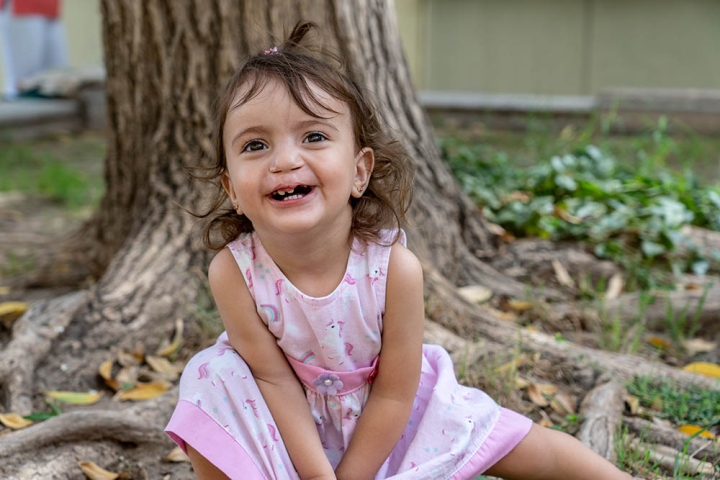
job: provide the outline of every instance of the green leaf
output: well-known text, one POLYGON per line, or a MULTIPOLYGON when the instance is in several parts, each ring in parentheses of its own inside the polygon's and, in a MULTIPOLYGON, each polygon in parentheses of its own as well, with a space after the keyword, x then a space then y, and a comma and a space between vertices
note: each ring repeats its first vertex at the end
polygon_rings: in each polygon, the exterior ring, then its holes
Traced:
POLYGON ((692 263, 691 268, 694 274, 701 276, 706 275, 710 267, 709 261, 703 259, 702 260, 698 260, 692 263))
POLYGON ((30 414, 22 417, 28 420, 35 422, 43 421, 58 415, 57 413, 51 412, 34 412, 30 414))
POLYGON ((666 248, 662 245, 651 241, 643 240, 641 244, 641 249, 645 256, 649 258, 653 258, 666 252, 666 248))

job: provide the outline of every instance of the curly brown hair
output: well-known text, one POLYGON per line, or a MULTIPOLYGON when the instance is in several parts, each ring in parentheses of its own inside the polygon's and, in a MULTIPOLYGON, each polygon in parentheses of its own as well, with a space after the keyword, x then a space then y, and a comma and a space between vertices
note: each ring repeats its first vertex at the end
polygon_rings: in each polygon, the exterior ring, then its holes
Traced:
POLYGON ((312 91, 309 84, 314 84, 336 99, 345 103, 349 108, 356 143, 361 148, 369 147, 374 151, 375 159, 374 167, 368 188, 361 198, 349 198, 353 211, 351 235, 367 241, 380 242, 382 228, 402 228, 411 200, 414 171, 413 162, 402 144, 386 134, 368 93, 346 75, 336 57, 305 45, 306 35, 317 26, 310 22, 300 22, 295 26, 286 40, 276 48, 251 56, 235 71, 219 98, 214 136, 215 153, 214 164, 204 169, 205 174, 193 174, 195 178, 211 182, 217 188, 208 210, 195 216, 208 219, 203 232, 204 243, 210 249, 219 250, 241 234, 253 231, 253 225, 245 215, 238 214, 226 205, 227 196, 219 181, 227 171, 226 154, 223 142, 223 132, 228 113, 256 96, 272 79, 283 84, 299 107, 309 115, 322 119, 317 110, 332 111, 312 91), (243 92, 240 98, 236 98, 241 88, 243 92))

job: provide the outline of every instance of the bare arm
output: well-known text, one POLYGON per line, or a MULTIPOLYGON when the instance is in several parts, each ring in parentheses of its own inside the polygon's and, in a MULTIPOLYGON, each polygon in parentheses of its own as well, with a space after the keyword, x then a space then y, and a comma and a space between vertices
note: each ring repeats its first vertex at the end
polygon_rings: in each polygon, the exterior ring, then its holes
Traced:
POLYGON ((302 479, 334 479, 335 475, 324 451, 302 387, 277 343, 275 338, 257 314, 256 307, 240 271, 229 250, 224 248, 211 262, 209 273, 210 286, 231 344, 248 365, 267 405, 276 423, 295 468, 302 479))
POLYGON ((422 270, 416 257, 402 245, 397 244, 392 247, 388 271, 385 314, 383 320, 382 348, 380 355, 378 375, 375 380, 367 403, 360 417, 347 450, 336 470, 338 480, 373 479, 379 469, 399 440, 408 422, 419 383, 421 367, 424 312, 422 270))

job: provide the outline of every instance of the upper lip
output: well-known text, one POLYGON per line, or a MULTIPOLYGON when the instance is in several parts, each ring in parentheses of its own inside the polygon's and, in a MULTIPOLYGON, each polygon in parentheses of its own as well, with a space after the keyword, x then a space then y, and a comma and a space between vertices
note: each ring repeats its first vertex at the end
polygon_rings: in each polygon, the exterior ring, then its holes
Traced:
POLYGON ((298 187, 305 184, 301 183, 293 183, 295 184, 287 185, 281 185, 274 188, 270 193, 270 195, 277 192, 290 192, 294 190, 298 187))
POLYGON ((271 195, 279 191, 283 191, 286 192, 291 191, 298 187, 302 186, 306 186, 311 187, 311 185, 303 183, 295 183, 291 184, 285 184, 274 187, 270 192, 270 196, 271 195))

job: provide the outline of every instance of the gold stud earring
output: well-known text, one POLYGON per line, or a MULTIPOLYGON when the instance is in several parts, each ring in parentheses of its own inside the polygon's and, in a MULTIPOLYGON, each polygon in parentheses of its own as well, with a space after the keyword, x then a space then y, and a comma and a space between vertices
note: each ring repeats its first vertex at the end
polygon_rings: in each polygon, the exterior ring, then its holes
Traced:
POLYGON ((364 187, 363 186, 359 186, 358 189, 358 193, 362 193, 364 189, 364 187))
POLYGON ((238 204, 234 204, 233 202, 232 207, 233 205, 233 210, 237 211, 239 207, 238 204))

